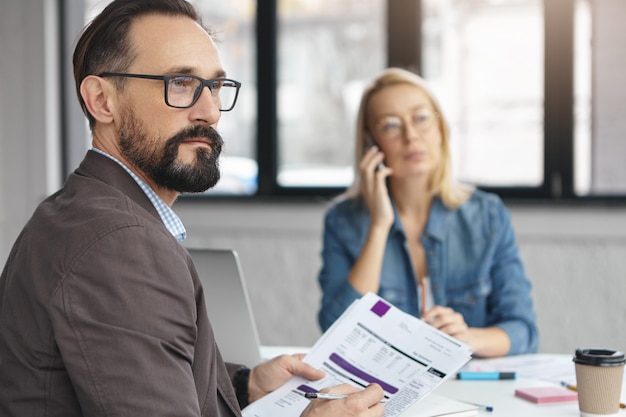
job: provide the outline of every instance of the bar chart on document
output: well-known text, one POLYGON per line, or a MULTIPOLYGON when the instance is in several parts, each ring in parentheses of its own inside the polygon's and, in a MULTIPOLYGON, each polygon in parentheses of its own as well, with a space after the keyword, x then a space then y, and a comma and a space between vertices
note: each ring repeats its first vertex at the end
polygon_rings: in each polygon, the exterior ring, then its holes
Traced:
POLYGON ((310 381, 295 376, 280 388, 243 409, 243 417, 283 417, 299 415, 309 403, 310 399, 305 398, 305 394, 345 383, 361 388, 373 383, 380 384, 389 400, 385 405, 385 417, 397 416, 417 401, 423 398, 470 360, 471 354, 469 346, 451 337, 416 318, 401 311, 375 294, 368 293, 349 307, 344 313, 318 340, 303 360, 327 374, 322 380, 310 381))

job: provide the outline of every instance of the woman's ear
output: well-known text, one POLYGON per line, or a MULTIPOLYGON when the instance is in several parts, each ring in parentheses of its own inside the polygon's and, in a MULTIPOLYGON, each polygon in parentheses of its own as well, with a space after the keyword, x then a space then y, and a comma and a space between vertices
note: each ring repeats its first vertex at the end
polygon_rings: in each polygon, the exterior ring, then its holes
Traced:
POLYGON ((115 120, 114 113, 114 107, 115 89, 113 85, 102 78, 93 75, 89 75, 81 81, 80 89, 80 93, 87 109, 92 116, 99 122, 104 124, 111 123, 115 120))

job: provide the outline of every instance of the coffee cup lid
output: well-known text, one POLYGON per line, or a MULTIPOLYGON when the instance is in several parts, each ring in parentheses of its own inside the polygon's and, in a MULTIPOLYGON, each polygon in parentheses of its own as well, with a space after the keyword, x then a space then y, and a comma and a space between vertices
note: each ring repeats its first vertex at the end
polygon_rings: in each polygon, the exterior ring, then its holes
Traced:
POLYGON ((577 348, 573 360, 576 363, 594 366, 618 366, 626 364, 626 358, 624 352, 608 349, 583 349, 577 348))

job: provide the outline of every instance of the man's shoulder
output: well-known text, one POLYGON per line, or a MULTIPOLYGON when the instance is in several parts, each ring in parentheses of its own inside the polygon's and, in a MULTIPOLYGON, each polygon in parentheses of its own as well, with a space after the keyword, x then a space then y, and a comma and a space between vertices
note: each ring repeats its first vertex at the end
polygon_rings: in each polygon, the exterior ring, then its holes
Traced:
POLYGON ((43 240, 55 240, 69 246, 84 246, 107 234, 114 236, 116 231, 131 230, 141 234, 140 229, 149 230, 165 230, 159 218, 155 216, 117 187, 94 178, 72 175, 61 190, 46 199, 37 207, 24 232, 36 234, 43 240))
POLYGON ((69 177, 61 190, 46 200, 42 206, 48 205, 51 210, 57 210, 61 209, 73 212, 77 215, 81 215, 104 219, 111 221, 133 218, 158 218, 157 213, 145 194, 133 178, 117 163, 111 159, 94 151, 90 151, 81 164, 69 177))
POLYGON ((113 184, 104 182, 95 178, 76 176, 71 176, 62 189, 42 202, 39 208, 42 214, 49 213, 53 214, 70 213, 74 216, 81 216, 88 217, 95 221, 102 219, 112 220, 130 217, 136 217, 139 205, 129 197, 127 193, 113 184))

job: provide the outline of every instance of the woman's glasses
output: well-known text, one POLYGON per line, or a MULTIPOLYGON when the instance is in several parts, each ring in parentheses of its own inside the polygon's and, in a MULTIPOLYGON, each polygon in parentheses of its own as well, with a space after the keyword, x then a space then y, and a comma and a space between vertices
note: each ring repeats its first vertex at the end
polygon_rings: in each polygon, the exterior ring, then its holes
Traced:
POLYGON ((374 125, 373 131, 380 140, 390 140, 398 138, 406 133, 405 119, 406 121, 408 119, 414 129, 421 133, 428 131, 433 125, 438 116, 438 114, 429 109, 421 109, 413 113, 403 119, 402 117, 393 115, 385 116, 379 119, 374 125))

